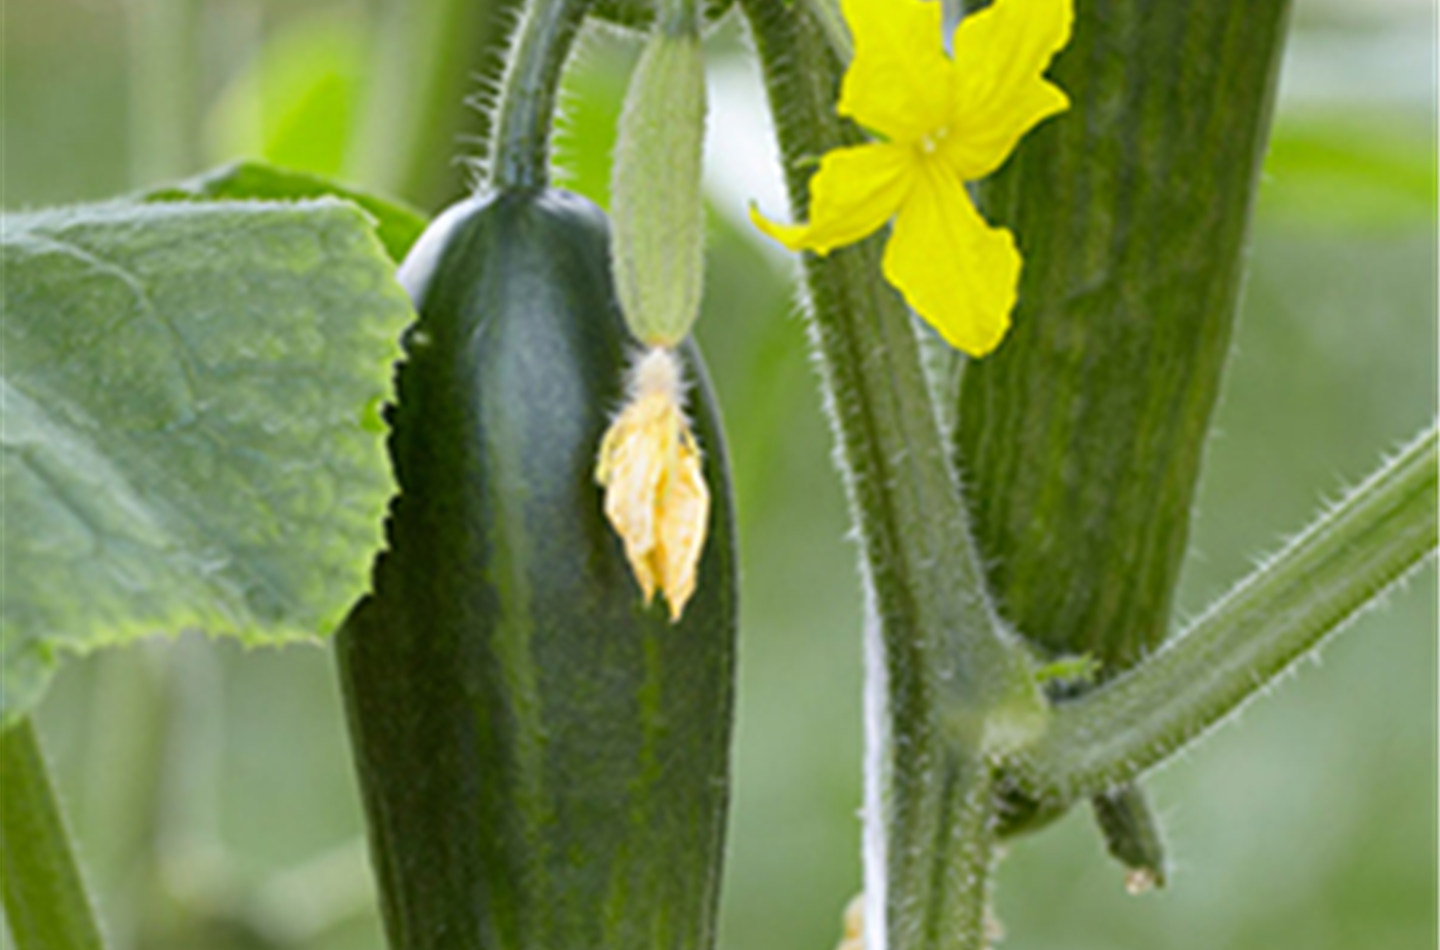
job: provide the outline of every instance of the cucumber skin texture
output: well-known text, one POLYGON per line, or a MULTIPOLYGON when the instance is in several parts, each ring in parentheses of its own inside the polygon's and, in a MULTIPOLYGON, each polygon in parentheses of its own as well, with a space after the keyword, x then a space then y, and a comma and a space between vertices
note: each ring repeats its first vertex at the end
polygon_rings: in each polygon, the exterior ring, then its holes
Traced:
POLYGON ((660 599, 645 609, 593 479, 595 452, 621 394, 630 343, 610 282, 607 221, 597 207, 570 193, 548 190, 471 199, 453 207, 434 222, 400 269, 420 316, 407 334, 389 445, 400 488, 387 525, 388 549, 376 561, 372 592, 357 605, 338 633, 337 652, 390 950, 702 950, 713 946, 728 794, 737 598, 734 518, 720 422, 697 350, 684 347, 693 425, 714 501, 697 591, 680 622, 672 626, 660 599))

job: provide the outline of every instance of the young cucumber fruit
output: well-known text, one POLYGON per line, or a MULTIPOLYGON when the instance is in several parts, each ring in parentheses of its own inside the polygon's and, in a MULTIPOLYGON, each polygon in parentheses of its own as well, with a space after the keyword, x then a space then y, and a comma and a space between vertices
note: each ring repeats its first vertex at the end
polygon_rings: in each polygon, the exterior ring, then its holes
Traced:
POLYGON ((714 500, 694 598, 674 625, 661 602, 645 606, 618 539, 605 520, 594 476, 596 451, 611 414, 619 406, 631 348, 609 277, 607 224, 602 213, 585 199, 557 190, 497 193, 459 203, 433 222, 399 272, 420 316, 407 333, 389 444, 400 488, 388 524, 388 550, 377 559, 372 592, 357 605, 338 634, 337 652, 391 950, 701 950, 712 947, 728 791, 728 759, 737 607, 733 514, 720 423, 697 350, 683 346, 693 426, 714 500))

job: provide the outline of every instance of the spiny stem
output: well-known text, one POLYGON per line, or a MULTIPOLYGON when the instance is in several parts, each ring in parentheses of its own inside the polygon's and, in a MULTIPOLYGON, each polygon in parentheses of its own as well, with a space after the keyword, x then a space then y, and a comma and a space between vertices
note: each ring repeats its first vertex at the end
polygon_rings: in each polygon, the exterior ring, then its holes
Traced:
POLYGON ((491 164, 491 186, 501 190, 528 190, 545 188, 549 179, 549 139, 564 65, 590 0, 531 0, 521 23, 501 91, 491 164))
MULTIPOLYGON (((823 379, 841 452, 839 458, 863 546, 863 556, 878 622, 895 675, 889 685, 892 695, 914 693, 916 702, 944 707, 945 732, 975 750, 1005 737, 981 734, 1005 727, 1001 711, 1011 710, 1019 721, 1044 712, 1026 656, 999 618, 985 588, 964 505, 921 365, 914 321, 900 296, 881 277, 882 235, 821 258, 807 253, 804 261, 823 379)), ((796 216, 804 217, 813 156, 857 140, 835 114, 834 94, 840 69, 812 21, 800 9, 753 0, 743 4, 754 30, 775 116, 796 216)))
MULTIPOLYGON (((933 814, 912 816, 909 826, 930 829, 927 838, 910 842, 909 854, 891 854, 891 860, 912 864, 912 873, 899 879, 908 885, 902 891, 890 886, 889 905, 907 901, 926 910, 922 913, 891 913, 889 933, 880 938, 879 946, 925 948, 932 950, 986 950, 987 926, 995 852, 995 817, 993 773, 985 760, 943 748, 934 766, 938 795, 910 798, 910 804, 933 809, 933 814)), ((873 945, 868 932, 865 947, 873 945)))
MULTIPOLYGON (((921 366, 913 318, 880 273, 880 238, 821 257, 805 256, 814 334, 840 450, 839 456, 860 538, 868 598, 867 665, 866 950, 978 950, 983 942, 984 901, 991 857, 990 830, 994 814, 987 757, 1039 729, 1045 715, 1026 657, 1001 623, 985 590, 966 514, 921 366)), ((765 74, 796 216, 805 215, 812 156, 858 140, 834 114, 840 65, 806 7, 763 0, 742 0, 765 74)))
POLYGON ((838 0, 806 0, 806 4, 830 46, 832 52, 842 64, 847 64, 853 58, 854 52, 853 40, 840 8, 838 0))
POLYGON ((102 950, 104 943, 87 894, 32 721, 25 718, 0 735, 0 773, 4 778, 4 794, 0 796, 0 893, 9 930, 19 950, 102 950))
POLYGON ((1030 795, 1060 801, 1097 793, 1137 776, 1224 719, 1332 633, 1395 585, 1435 551, 1437 543, 1437 429, 1432 426, 1291 542, 1279 555, 1252 573, 1211 606, 1185 632, 1123 676, 1074 701, 1059 705, 1043 738, 1014 758, 1012 779, 1030 795))

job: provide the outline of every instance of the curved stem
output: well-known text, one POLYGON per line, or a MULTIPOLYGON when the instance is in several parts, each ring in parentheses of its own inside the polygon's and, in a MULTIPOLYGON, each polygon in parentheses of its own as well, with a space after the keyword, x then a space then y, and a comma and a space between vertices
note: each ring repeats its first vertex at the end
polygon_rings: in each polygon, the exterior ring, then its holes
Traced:
POLYGON ((101 950, 104 945, 80 872, 32 721, 26 718, 0 735, 0 775, 4 776, 4 794, 0 796, 0 890, 8 928, 18 950, 101 950))
POLYGON ((1046 733, 1013 761, 1011 778, 1028 793, 1054 801, 1096 794, 1139 775, 1230 715, 1321 642, 1408 575, 1437 549, 1437 429, 1432 426, 1290 543, 1280 554, 1244 579, 1206 611, 1185 632, 1129 672, 1081 698, 1058 706, 1046 733))
POLYGON ((590 0, 531 0, 520 24, 501 91, 491 164, 491 184, 498 189, 541 189, 548 184, 549 140, 564 65, 590 0))

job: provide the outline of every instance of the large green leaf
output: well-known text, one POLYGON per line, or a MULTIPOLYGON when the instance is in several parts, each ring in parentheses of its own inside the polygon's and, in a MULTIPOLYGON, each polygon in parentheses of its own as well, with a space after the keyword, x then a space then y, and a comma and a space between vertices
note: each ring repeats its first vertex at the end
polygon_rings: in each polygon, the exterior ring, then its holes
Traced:
POLYGON ((151 634, 196 627, 259 644, 327 634, 365 585, 392 485, 375 408, 384 396, 409 307, 367 217, 348 203, 326 199, 301 203, 112 204, 6 217, 0 237, 4 306, 0 330, 0 483, 6 522, 0 541, 0 725, 32 709, 59 658, 151 634))

